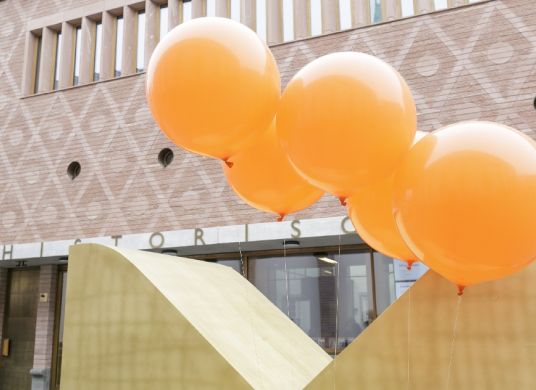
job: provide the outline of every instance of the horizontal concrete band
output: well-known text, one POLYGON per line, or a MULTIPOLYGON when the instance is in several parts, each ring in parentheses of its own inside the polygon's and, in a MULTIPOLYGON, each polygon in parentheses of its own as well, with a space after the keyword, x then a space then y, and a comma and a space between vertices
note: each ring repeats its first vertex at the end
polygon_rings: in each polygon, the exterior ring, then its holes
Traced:
POLYGON ((229 251, 274 249, 275 246, 266 244, 276 240, 280 249, 284 240, 299 240, 306 247, 341 244, 345 245, 362 243, 355 233, 354 227, 347 216, 263 223, 187 229, 182 230, 83 238, 76 237, 64 240, 0 245, 0 265, 8 266, 10 261, 68 256, 69 246, 81 243, 95 243, 132 249, 147 250, 157 250, 167 248, 181 248, 181 254, 199 254, 214 253, 218 251, 229 251), (232 244, 232 248, 225 245, 232 244))

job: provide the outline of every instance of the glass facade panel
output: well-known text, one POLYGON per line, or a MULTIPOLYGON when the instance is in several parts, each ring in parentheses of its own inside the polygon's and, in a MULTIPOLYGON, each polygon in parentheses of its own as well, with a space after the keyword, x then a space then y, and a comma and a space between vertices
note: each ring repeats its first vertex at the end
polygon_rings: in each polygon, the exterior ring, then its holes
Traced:
POLYGON ((94 60, 94 69, 93 80, 99 80, 100 78, 101 55, 102 47, 102 23, 97 21, 95 32, 95 37, 94 60))
POLYGON ((114 73, 115 77, 121 76, 122 62, 123 36, 123 17, 117 17, 116 24, 116 35, 115 50, 114 69, 114 73))
POLYGON ((78 85, 80 80, 79 81, 80 75, 80 66, 81 44, 81 28, 82 27, 78 26, 75 31, 75 55, 74 62, 73 81, 73 85, 78 85))
POLYGON ((324 349, 332 354, 341 350, 351 342, 372 320, 375 314, 372 303, 371 284, 371 252, 362 253, 345 253, 340 255, 333 253, 297 255, 282 257, 266 257, 248 258, 248 274, 250 281, 324 349))
POLYGON ((58 31, 57 35, 55 52, 54 75, 54 80, 53 89, 57 89, 59 87, 59 83, 60 67, 61 66, 60 61, 61 56, 62 38, 62 33, 58 31))
POLYGON ((140 72, 144 70, 144 58, 145 50, 144 46, 145 36, 145 11, 139 11, 137 18, 137 49, 136 54, 137 52, 136 65, 136 72, 140 72))

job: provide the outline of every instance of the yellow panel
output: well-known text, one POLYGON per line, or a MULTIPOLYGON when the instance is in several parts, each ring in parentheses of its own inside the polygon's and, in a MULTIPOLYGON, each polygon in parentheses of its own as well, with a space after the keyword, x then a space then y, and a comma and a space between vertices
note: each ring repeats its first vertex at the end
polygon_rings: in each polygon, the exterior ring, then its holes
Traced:
POLYGON ((69 264, 61 386, 62 390, 109 389, 117 390, 199 388, 237 389, 244 388, 302 388, 331 361, 330 357, 253 286, 232 269, 215 264, 139 251, 121 250, 93 244, 72 246, 69 260, 69 264))
POLYGON ((423 390, 439 389, 474 390, 502 389, 536 390, 536 263, 521 272, 499 281, 468 287, 460 299, 456 294, 456 288, 437 274, 429 272, 391 306, 310 383, 307 389, 400 389, 423 390))

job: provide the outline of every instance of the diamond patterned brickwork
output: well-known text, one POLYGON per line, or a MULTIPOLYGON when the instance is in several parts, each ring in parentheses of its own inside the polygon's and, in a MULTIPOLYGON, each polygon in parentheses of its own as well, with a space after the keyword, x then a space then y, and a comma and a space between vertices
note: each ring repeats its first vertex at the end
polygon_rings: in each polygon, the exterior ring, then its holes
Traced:
MULTIPOLYGON (((5 244, 222 225, 271 221, 274 217, 253 210, 238 199, 227 187, 218 162, 189 154, 171 145, 154 124, 145 103, 143 74, 22 99, 20 97, 26 21, 87 4, 93 1, 35 0, 8 0, 0 3, 0 242, 5 244), (175 151, 175 161, 165 170, 158 164, 157 154, 165 146, 175 151), (81 162, 82 173, 72 182, 66 174, 67 165, 74 160, 81 162)), ((429 131, 459 120, 474 119, 499 121, 515 127, 535 138, 536 112, 533 107, 536 85, 536 11, 533 0, 497 0, 432 14, 275 46, 273 51, 279 63, 284 84, 305 64, 321 55, 340 50, 364 51, 376 55, 392 64, 407 80, 417 100, 420 130, 429 131)), ((345 212, 332 197, 325 197, 314 207, 297 214, 295 219, 341 215, 345 212)))

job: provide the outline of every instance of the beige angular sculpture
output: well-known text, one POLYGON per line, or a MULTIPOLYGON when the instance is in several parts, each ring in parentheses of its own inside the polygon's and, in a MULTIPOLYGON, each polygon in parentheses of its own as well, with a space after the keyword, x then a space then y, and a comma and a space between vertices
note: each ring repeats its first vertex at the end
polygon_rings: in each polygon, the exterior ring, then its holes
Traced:
POLYGON ((73 246, 70 251, 61 386, 61 390, 131 390, 202 389, 206 388, 229 389, 253 388, 260 389, 301 389, 332 360, 325 352, 252 285, 235 271, 230 268, 216 264, 146 252, 126 250, 93 244, 73 246))
POLYGON ((329 389, 341 389, 482 390, 505 389, 536 390, 536 262, 521 272, 501 280, 468 287, 462 297, 457 296, 455 287, 437 274, 429 272, 418 281, 318 375, 306 388, 310 390, 329 389))

